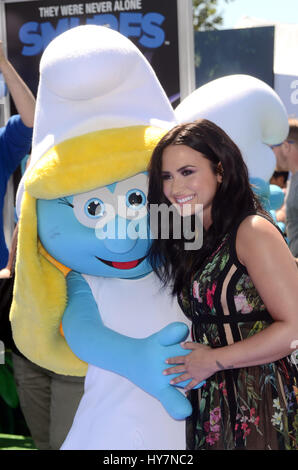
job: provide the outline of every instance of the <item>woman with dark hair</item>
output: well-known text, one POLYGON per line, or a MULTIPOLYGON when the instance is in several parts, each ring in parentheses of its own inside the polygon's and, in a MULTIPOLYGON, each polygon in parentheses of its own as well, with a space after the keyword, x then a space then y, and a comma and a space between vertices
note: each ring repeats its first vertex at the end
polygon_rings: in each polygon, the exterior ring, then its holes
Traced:
MULTIPOLYGON (((165 374, 179 374, 170 382, 175 384, 188 379, 187 391, 206 379, 206 383, 201 389, 189 392, 194 411, 189 423, 192 428, 189 449, 297 449, 297 434, 298 411, 297 398, 298 376, 294 350, 298 347, 298 273, 295 262, 282 236, 260 205, 249 184, 247 169, 238 148, 221 128, 206 120, 199 120, 192 123, 177 126, 166 134, 154 150, 149 168, 148 205, 165 203, 176 207, 183 220, 188 213, 196 224, 197 210, 202 204, 203 224, 203 243, 200 249, 188 249, 183 234, 178 240, 174 225, 170 226, 170 237, 160 236, 163 220, 159 227, 159 235, 153 241, 149 256, 153 268, 164 283, 170 283, 186 316, 192 320, 194 342, 185 343, 183 347, 191 352, 187 356, 170 358, 165 374)), ((196 238, 200 230, 194 230, 196 238)))

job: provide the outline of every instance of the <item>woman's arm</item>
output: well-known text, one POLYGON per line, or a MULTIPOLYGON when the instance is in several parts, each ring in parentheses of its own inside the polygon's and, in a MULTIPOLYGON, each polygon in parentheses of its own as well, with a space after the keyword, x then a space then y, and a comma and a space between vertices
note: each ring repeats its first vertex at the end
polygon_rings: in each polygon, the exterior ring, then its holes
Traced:
POLYGON ((244 340, 225 347, 213 349, 203 345, 192 343, 186 343, 184 347, 193 351, 189 356, 178 358, 171 358, 168 363, 173 364, 179 361, 180 365, 165 371, 165 375, 178 372, 183 373, 179 378, 173 379, 173 383, 191 378, 195 379, 186 388, 192 388, 197 381, 201 381, 209 377, 219 370, 252 366, 273 362, 293 352, 294 345, 298 338, 298 273, 295 261, 281 235, 270 222, 259 216, 250 216, 243 221, 238 230, 236 241, 236 249, 239 260, 245 267, 274 322, 264 330, 244 340))

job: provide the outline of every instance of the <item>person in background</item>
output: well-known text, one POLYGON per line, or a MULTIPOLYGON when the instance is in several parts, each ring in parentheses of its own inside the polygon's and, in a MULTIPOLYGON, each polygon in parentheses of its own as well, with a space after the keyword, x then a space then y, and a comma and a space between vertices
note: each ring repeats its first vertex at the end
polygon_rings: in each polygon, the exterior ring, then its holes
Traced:
POLYGON ((188 248, 183 237, 177 238, 174 225, 169 237, 154 238, 149 257, 154 270, 164 283, 170 283, 183 311, 193 322, 193 342, 184 343, 183 347, 192 352, 188 355, 170 358, 165 362, 171 366, 164 371, 165 375, 179 374, 170 381, 173 385, 185 380, 191 380, 185 389, 190 390, 205 379, 206 385, 190 392, 194 410, 188 436, 188 448, 202 450, 215 449, 234 450, 298 449, 297 434, 298 405, 297 401, 298 373, 293 350, 298 342, 298 273, 294 260, 282 235, 262 208, 249 183, 248 172, 239 149, 223 130, 208 120, 199 120, 192 123, 176 126, 163 137, 155 149, 149 167, 148 209, 153 204, 165 204, 176 207, 182 218, 190 213, 194 221, 200 209, 203 216, 203 236, 201 249, 188 248))
POLYGON ((276 157, 277 163, 277 170, 290 172, 290 179, 287 191, 285 203, 286 222, 287 234, 290 249, 298 264, 298 119, 289 119, 289 133, 287 139, 282 144, 272 147, 276 157))
POLYGON ((21 161, 30 151, 32 139, 32 131, 34 119, 35 103, 35 99, 32 93, 6 57, 4 51, 3 42, 0 40, 0 69, 19 115, 11 116, 5 126, 0 129, 0 211, 1 215, 0 222, 0 270, 6 266, 8 259, 8 250, 5 240, 3 226, 3 209, 4 201, 7 185, 9 179, 21 162, 21 161))
POLYGON ((281 189, 285 189, 287 185, 287 183, 289 172, 287 171, 279 171, 275 170, 270 180, 270 184, 276 185, 280 187, 281 189))
MULTIPOLYGON (((289 172, 287 171, 279 171, 275 170, 270 180, 270 184, 279 186, 283 191, 286 196, 289 172)), ((275 211, 276 221, 279 222, 286 224, 286 210, 285 201, 282 206, 278 209, 275 211)))

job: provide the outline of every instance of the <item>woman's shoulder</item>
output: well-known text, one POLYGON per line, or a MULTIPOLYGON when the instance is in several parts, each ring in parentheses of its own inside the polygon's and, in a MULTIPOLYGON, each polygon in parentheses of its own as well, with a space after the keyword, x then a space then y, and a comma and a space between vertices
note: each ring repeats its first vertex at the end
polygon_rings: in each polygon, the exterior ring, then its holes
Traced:
POLYGON ((239 224, 237 230, 237 237, 243 238, 248 241, 252 241, 251 237, 255 235, 262 236, 276 234, 281 238, 281 234, 276 226, 273 221, 272 221, 267 217, 263 215, 257 214, 248 214, 239 224))
POLYGON ((274 226, 274 222, 270 220, 270 217, 265 214, 260 214, 256 212, 249 212, 240 215, 231 225, 231 229, 229 232, 229 238, 233 245, 240 239, 250 242, 252 237, 264 231, 269 233, 278 229, 274 226))
POLYGON ((274 223, 264 216, 257 214, 249 215, 242 220, 238 227, 235 239, 235 246, 238 258, 242 264, 245 264, 245 259, 252 254, 260 254, 265 251, 272 250, 281 244, 285 244, 285 241, 281 233, 274 223))

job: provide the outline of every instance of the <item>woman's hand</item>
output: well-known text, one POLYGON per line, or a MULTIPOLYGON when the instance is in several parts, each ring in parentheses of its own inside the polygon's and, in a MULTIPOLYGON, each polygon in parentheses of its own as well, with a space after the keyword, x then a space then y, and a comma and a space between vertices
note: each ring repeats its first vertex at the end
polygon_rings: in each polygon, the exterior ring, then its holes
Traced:
POLYGON ((11 277, 11 273, 10 269, 6 268, 2 268, 4 269, 0 270, 0 279, 6 279, 11 277))
POLYGON ((187 342, 180 345, 185 349, 191 350, 190 354, 183 356, 172 357, 166 360, 166 364, 175 364, 175 366, 165 369, 163 375, 182 374, 177 377, 173 378, 170 383, 173 385, 177 384, 186 380, 192 380, 185 388, 185 390, 190 390, 203 381, 215 373, 219 368, 214 356, 214 350, 208 346, 197 343, 187 342))

